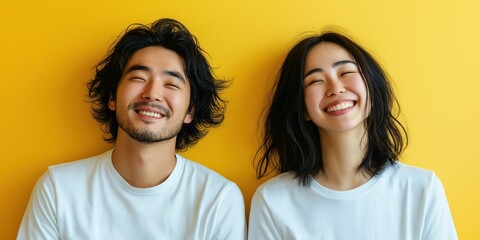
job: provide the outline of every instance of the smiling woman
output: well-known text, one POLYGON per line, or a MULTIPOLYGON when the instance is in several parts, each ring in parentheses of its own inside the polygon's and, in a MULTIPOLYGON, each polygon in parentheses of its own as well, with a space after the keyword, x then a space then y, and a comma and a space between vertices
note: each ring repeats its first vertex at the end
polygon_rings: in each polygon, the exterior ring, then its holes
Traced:
POLYGON ((294 46, 283 63, 266 117, 264 140, 258 152, 257 177, 264 177, 270 169, 281 173, 259 187, 253 197, 250 213, 249 238, 254 239, 420 239, 458 239, 442 184, 434 173, 398 162, 406 140, 405 130, 396 118, 391 107, 397 103, 386 74, 377 62, 367 51, 345 36, 334 32, 327 32, 322 34, 305 38, 294 46))
POLYGON ((306 57, 304 85, 304 89, 306 111, 305 113, 306 119, 310 120, 323 131, 346 131, 352 128, 358 127, 358 134, 362 134, 365 131, 363 122, 368 114, 369 108, 366 87, 361 74, 352 56, 345 49, 334 43, 326 42, 312 48, 306 57))
POLYGON ((179 20, 197 36, 216 75, 231 80, 232 85, 220 94, 228 103, 225 120, 220 127, 213 129, 183 155, 217 171, 239 185, 245 198, 245 207, 250 209, 250 200, 256 188, 273 174, 259 180, 255 179, 252 159, 258 146, 263 125, 258 125, 258 116, 262 110, 280 65, 293 43, 305 32, 316 32, 324 25, 345 29, 363 44, 387 70, 402 108, 400 120, 408 130, 409 144, 399 161, 431 170, 440 178, 445 189, 459 238, 466 240, 480 240, 479 220, 480 212, 480 163, 479 150, 480 122, 478 64, 480 53, 480 1, 445 1, 311 0, 301 1, 281 0, 253 1, 198 0, 166 1, 151 0, 143 1, 116 0, 92 1, 6 1, 0 1, 0 27, 2 34, 0 41, 0 68, 2 72, 0 101, 2 102, 0 122, 2 135, 0 163, 1 201, 0 239, 15 239, 34 184, 48 166, 101 153, 114 146, 102 140, 105 135, 91 116, 85 85, 95 73, 92 67, 105 56, 108 48, 129 23, 149 23, 161 17, 169 17, 179 20))

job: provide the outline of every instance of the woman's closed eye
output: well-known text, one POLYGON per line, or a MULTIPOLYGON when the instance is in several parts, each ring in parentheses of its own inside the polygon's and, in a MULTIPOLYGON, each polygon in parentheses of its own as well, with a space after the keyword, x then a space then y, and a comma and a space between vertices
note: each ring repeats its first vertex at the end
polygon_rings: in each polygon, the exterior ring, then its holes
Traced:
POLYGON ((130 80, 135 81, 145 82, 147 80, 145 78, 137 76, 134 76, 130 78, 130 80))
POLYGON ((346 72, 342 72, 341 75, 342 76, 346 76, 351 75, 357 73, 356 71, 344 71, 346 72))
POLYGON ((316 84, 321 84, 325 82, 323 79, 313 79, 315 80, 310 80, 306 82, 305 86, 308 86, 316 84))

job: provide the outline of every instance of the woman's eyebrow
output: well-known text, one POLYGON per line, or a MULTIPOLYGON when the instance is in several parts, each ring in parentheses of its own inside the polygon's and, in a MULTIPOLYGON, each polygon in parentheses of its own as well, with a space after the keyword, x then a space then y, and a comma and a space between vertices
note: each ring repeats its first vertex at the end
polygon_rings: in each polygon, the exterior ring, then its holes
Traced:
POLYGON ((336 62, 333 64, 333 67, 338 67, 340 65, 348 64, 350 63, 355 65, 357 64, 353 61, 349 60, 344 60, 336 62))
MULTIPOLYGON (((353 61, 349 60, 341 60, 343 61, 338 61, 332 64, 332 68, 333 66, 334 68, 339 66, 342 65, 351 63, 356 65, 357 64, 353 61)), ((306 73, 304 77, 305 78, 314 73, 319 72, 323 72, 323 69, 321 68, 314 68, 306 73)))

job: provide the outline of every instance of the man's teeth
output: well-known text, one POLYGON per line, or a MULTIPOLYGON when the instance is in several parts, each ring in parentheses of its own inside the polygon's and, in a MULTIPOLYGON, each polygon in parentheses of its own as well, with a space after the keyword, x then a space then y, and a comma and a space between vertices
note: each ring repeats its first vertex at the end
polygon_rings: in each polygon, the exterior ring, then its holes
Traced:
POLYGON ((331 106, 330 106, 325 110, 328 112, 332 112, 341 110, 352 107, 355 104, 351 101, 347 101, 349 102, 344 102, 331 106))
POLYGON ((151 117, 159 118, 162 116, 158 113, 145 111, 139 111, 139 114, 151 117))

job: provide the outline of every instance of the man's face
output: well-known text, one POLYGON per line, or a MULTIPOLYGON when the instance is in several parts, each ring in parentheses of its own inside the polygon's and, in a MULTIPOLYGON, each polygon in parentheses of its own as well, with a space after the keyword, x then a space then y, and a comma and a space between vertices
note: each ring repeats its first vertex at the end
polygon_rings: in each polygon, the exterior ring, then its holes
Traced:
POLYGON ((109 100, 109 108, 116 112, 116 116, 119 127, 119 135, 125 133, 133 139, 140 142, 147 143, 158 142, 175 138, 184 123, 188 123, 192 122, 193 112, 188 112, 190 96, 190 85, 188 80, 184 71, 184 61, 179 55, 168 49, 156 46, 151 46, 139 50, 132 55, 125 67, 116 92, 116 99, 109 100))

